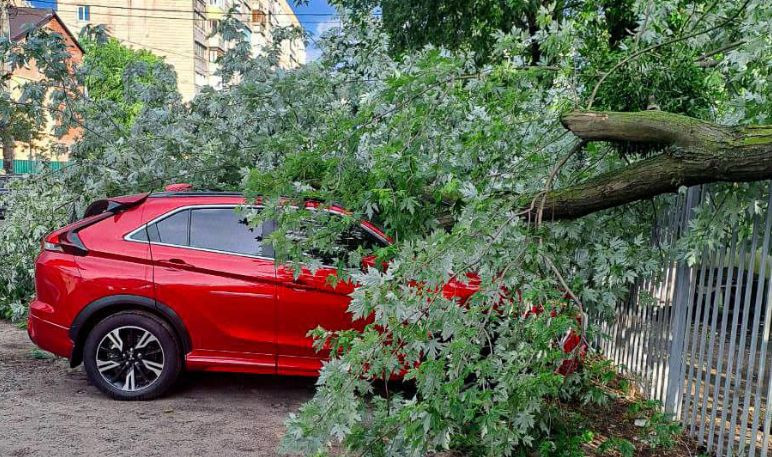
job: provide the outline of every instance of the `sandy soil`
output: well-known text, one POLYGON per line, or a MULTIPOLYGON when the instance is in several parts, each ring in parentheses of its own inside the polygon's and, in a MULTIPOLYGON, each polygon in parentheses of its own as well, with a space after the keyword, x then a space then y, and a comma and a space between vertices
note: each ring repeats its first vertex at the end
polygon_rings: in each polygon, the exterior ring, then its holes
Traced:
POLYGON ((35 353, 25 331, 0 321, 0 456, 143 456, 274 456, 284 429, 283 423, 287 415, 313 394, 314 379, 216 374, 185 374, 175 390, 165 398, 150 402, 118 402, 107 399, 94 387, 89 385, 82 367, 70 369, 66 360, 50 358, 42 359, 35 353))

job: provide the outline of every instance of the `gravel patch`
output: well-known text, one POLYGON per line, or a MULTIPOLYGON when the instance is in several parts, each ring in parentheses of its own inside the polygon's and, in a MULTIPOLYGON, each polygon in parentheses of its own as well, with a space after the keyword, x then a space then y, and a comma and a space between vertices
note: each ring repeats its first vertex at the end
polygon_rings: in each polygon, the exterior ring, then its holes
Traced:
POLYGON ((284 431, 284 419, 314 394, 314 379, 208 373, 184 373, 176 388, 164 398, 148 402, 119 402, 108 399, 88 383, 82 366, 71 370, 67 361, 35 351, 24 330, 0 321, 0 456, 101 456, 105 455, 178 456, 269 456, 277 454, 276 450, 284 431))

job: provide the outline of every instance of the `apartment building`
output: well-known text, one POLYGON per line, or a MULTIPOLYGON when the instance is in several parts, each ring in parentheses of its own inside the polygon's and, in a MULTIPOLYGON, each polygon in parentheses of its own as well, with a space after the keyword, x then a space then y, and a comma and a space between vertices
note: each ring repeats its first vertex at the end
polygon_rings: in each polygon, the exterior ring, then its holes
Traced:
MULTIPOLYGON (((251 37, 253 50, 257 52, 273 40, 272 30, 281 27, 294 27, 303 28, 287 1, 281 0, 251 0, 252 8, 250 22, 254 32, 251 37)), ((286 41, 282 44, 283 52, 280 61, 280 65, 285 68, 294 68, 305 63, 306 57, 305 44, 300 40, 294 40, 290 42, 286 41)))
MULTIPOLYGON (((87 25, 103 24, 110 35, 131 47, 144 48, 162 57, 175 68, 178 78, 178 89, 185 100, 191 100, 204 86, 221 87, 221 82, 215 73, 219 67, 215 60, 227 50, 229 45, 217 31, 217 22, 231 10, 237 11, 236 17, 244 23, 254 54, 259 53, 264 44, 272 40, 272 28, 289 25, 301 25, 286 0, 58 0, 58 13, 70 29, 77 34, 87 25)), ((305 63, 305 46, 301 39, 285 44, 281 64, 284 68, 293 68, 305 63)))

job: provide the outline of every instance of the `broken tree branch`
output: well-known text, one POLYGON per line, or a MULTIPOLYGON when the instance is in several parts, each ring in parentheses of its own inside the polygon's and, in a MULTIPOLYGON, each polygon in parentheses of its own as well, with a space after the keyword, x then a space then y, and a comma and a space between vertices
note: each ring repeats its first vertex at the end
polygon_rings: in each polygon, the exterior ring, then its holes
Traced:
POLYGON ((578 184, 550 191, 545 195, 544 214, 551 219, 573 219, 598 211, 653 197, 661 194, 676 192, 679 187, 718 182, 747 182, 772 178, 772 126, 725 127, 686 116, 658 111, 647 111, 631 113, 582 111, 573 111, 562 116, 561 121, 566 128, 584 141, 634 142, 662 145, 666 151, 655 156, 641 160, 623 168, 602 174, 578 184))

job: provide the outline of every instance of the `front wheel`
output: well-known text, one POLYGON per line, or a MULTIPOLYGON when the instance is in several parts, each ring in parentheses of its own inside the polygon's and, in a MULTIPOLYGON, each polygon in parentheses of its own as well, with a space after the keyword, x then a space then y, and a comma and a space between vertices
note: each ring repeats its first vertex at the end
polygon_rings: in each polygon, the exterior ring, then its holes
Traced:
POLYGON ((166 323, 152 315, 135 311, 127 311, 112 315, 99 322, 89 333, 84 346, 84 366, 90 381, 105 394, 117 400, 150 400, 163 395, 174 383, 179 375, 182 363, 178 343, 172 330, 166 323))

